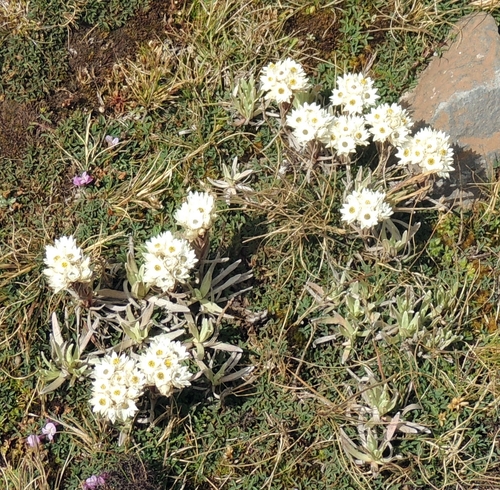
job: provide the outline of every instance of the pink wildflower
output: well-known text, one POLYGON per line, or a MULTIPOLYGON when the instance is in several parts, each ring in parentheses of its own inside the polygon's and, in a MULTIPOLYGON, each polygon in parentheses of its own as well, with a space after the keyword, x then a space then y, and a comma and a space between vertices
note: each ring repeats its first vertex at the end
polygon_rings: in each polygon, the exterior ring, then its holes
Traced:
POLYGON ((80 175, 82 176, 78 176, 78 175, 73 178, 73 184, 78 187, 80 187, 91 183, 94 179, 85 171, 80 175))
POLYGON ((97 475, 92 475, 91 477, 87 478, 83 484, 82 485, 83 490, 92 490, 96 488, 105 484, 105 479, 103 475, 95 476, 97 475))
POLYGON ((28 436, 26 440, 27 445, 32 448, 36 447, 41 444, 41 440, 40 436, 33 434, 29 436, 28 436))
POLYGON ((54 435, 56 434, 57 430, 56 426, 53 422, 48 422, 42 429, 42 433, 46 436, 49 441, 53 441, 54 435))
POLYGON ((120 141, 118 137, 115 137, 108 135, 105 138, 105 140, 109 148, 116 146, 119 142, 120 141))

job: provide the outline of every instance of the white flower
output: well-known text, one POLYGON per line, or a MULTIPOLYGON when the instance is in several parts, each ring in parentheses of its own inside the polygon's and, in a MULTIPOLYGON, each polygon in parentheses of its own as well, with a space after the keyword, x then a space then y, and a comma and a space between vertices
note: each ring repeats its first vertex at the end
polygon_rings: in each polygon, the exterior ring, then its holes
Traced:
POLYGON ((293 133, 296 138, 298 142, 301 146, 305 146, 309 142, 315 140, 315 131, 311 126, 307 124, 302 124, 304 125, 299 126, 295 129, 293 133))
POLYGON ((92 385, 92 396, 90 400, 94 412, 108 419, 113 423, 118 419, 123 421, 134 416, 138 409, 135 403, 142 394, 145 384, 145 377, 136 366, 136 362, 125 354, 118 356, 114 351, 111 355, 107 355, 103 358, 95 362, 95 366, 92 375, 94 378, 92 385))
POLYGON ((93 407, 93 412, 98 413, 105 417, 108 417, 108 413, 111 407, 112 402, 110 398, 106 393, 102 392, 94 393, 94 396, 90 399, 90 403, 93 407))
POLYGON ((113 375, 115 371, 115 365, 109 360, 107 359, 102 361, 94 367, 94 375, 100 379, 104 379, 109 380, 113 375))
POLYGON ((359 194, 358 198, 361 205, 366 208, 371 208, 375 209, 383 199, 386 195, 377 191, 372 191, 368 189, 363 188, 359 194))
POLYGON ((316 103, 305 103, 291 111, 287 118, 287 125, 294 129, 294 135, 301 146, 305 146, 309 141, 320 140, 326 136, 333 120, 333 116, 329 115, 327 111, 323 109, 316 103))
POLYGON ((370 132, 372 133, 374 142, 375 141, 379 141, 383 142, 387 140, 390 136, 392 134, 392 130, 390 126, 386 123, 382 122, 375 125, 374 125, 370 128, 370 132))
POLYGON ((378 219, 379 221, 383 221, 389 218, 394 212, 391 206, 386 202, 381 202, 383 203, 380 203, 377 209, 378 211, 378 219))
POLYGON ((359 200, 359 192, 354 191, 351 195, 347 196, 346 200, 340 211, 341 211, 342 217, 341 219, 349 224, 351 224, 357 220, 361 210, 361 206, 359 200))
POLYGON ((271 63, 264 67, 260 75, 261 89, 266 93, 265 98, 269 100, 273 100, 279 103, 289 102, 295 93, 306 90, 309 86, 305 73, 301 65, 289 58, 275 63, 271 63))
POLYGON ((398 147, 397 151, 396 156, 399 160, 398 165, 406 165, 412 162, 412 156, 411 141, 408 141, 404 146, 398 147))
POLYGON ((336 144, 335 149, 336 147, 338 155, 347 155, 356 151, 356 144, 355 139, 349 136, 344 135, 339 137, 336 144))
POLYGON ((357 146, 364 146, 368 144, 369 134, 365 127, 365 120, 363 116, 349 115, 341 115, 333 120, 328 129, 326 136, 321 139, 326 147, 335 149, 339 155, 347 155, 355 152, 357 146))
POLYGON ((44 261, 48 268, 43 271, 47 278, 50 286, 56 293, 65 289, 70 289, 73 283, 90 283, 92 276, 92 272, 90 268, 90 259, 84 255, 81 249, 76 245, 76 241, 72 236, 68 237, 64 236, 55 240, 55 245, 46 245, 46 255, 44 261))
POLYGON ((162 256, 149 253, 145 253, 143 256, 145 260, 145 269, 143 277, 143 281, 151 285, 154 285, 158 279, 162 278, 168 275, 171 275, 168 268, 167 268, 162 256))
POLYGON ((367 229, 371 228, 380 222, 390 217, 393 213, 392 207, 385 201, 385 193, 364 188, 359 191, 354 191, 346 197, 344 204, 341 209, 341 219, 349 224, 356 223, 362 229, 367 229))
MULTIPOLYGON (((93 388, 95 393, 105 393, 109 391, 111 386, 109 379, 98 377, 92 382, 93 388)), ((95 371, 94 370, 94 375, 96 375, 95 371)))
POLYGON ((155 337, 146 351, 142 354, 138 364, 145 376, 146 384, 156 386, 160 393, 166 396, 170 396, 175 388, 182 388, 190 385, 191 374, 186 366, 182 366, 181 362, 189 357, 187 350, 180 342, 170 340, 166 334, 155 337))
POLYGON ((370 113, 366 115, 366 122, 372 126, 369 131, 372 133, 374 141, 378 141, 383 142, 387 141, 394 146, 403 146, 408 138, 408 135, 413 124, 406 111, 399 104, 393 104, 383 104, 372 109, 370 113))
POLYGON ((133 417, 138 410, 137 405, 136 407, 135 401, 129 398, 124 398, 121 403, 117 404, 116 409, 115 408, 117 418, 124 421, 128 419, 133 417))
POLYGON ((174 219, 183 227, 186 238, 191 241, 195 239, 199 236, 203 236, 211 227, 216 216, 215 209, 215 200, 212 194, 200 192, 190 192, 185 203, 174 213, 174 219))
POLYGON ((180 366, 173 372, 173 376, 171 380, 172 385, 176 388, 181 389, 185 387, 190 386, 190 380, 192 375, 186 366, 180 366))
POLYGON ((441 131, 436 131, 429 128, 423 128, 412 137, 408 138, 404 145, 400 146, 396 155, 400 160, 399 164, 402 165, 412 164, 420 167, 422 171, 435 173, 441 177, 449 177, 449 173, 454 170, 453 166, 453 150, 449 143, 449 136, 441 131))
POLYGON ((109 388, 109 394, 111 398, 111 400, 117 404, 121 403, 125 400, 127 391, 124 386, 116 385, 111 385, 109 388))
POLYGON ((411 146, 411 159, 412 163, 417 164, 419 165, 422 161, 425 156, 425 151, 424 147, 419 141, 415 140, 411 146))
MULTIPOLYGON (((177 282, 184 283, 189 277, 191 269, 196 265, 197 261, 195 252, 186 240, 175 238, 170 231, 166 231, 157 236, 153 237, 145 243, 145 247, 147 251, 143 254, 144 260, 144 266, 143 281, 149 286, 157 287, 161 289, 165 292, 174 288, 177 282)), ((195 212, 201 214, 199 210, 195 212)))
POLYGON ((292 91, 285 82, 277 81, 271 89, 266 95, 266 98, 276 101, 278 103, 288 102, 291 98, 293 93, 292 91))
POLYGON ((378 213, 376 209, 369 207, 363 207, 360 211, 358 218, 359 225, 361 229, 370 228, 374 226, 378 223, 378 213))
POLYGON ((71 264, 77 262, 82 256, 82 250, 77 246, 76 241, 73 237, 63 236, 55 240, 55 245, 46 245, 46 257, 44 261, 48 267, 55 267, 63 261, 67 261, 71 264))
POLYGON ((364 108, 373 105, 379 97, 377 93, 377 89, 373 87, 373 81, 370 77, 365 77, 361 74, 346 73, 344 76, 337 78, 337 87, 332 92, 331 101, 332 105, 340 105, 343 111, 352 114, 358 114, 362 113, 364 108))
POLYGON ((139 367, 144 374, 147 380, 153 379, 154 373, 161 367, 162 363, 161 359, 149 349, 141 357, 139 363, 139 367))

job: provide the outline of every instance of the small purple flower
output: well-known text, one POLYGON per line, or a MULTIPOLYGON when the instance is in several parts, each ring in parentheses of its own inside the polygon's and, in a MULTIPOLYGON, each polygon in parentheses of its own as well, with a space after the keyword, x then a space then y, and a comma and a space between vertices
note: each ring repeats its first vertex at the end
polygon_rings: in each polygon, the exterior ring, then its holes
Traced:
POLYGON ((53 441, 54 435, 56 434, 57 430, 56 426, 53 422, 49 422, 42 428, 42 432, 46 437, 49 441, 53 441))
POLYGON ((26 440, 27 445, 32 448, 36 447, 41 444, 41 440, 40 436, 33 434, 29 436, 28 436, 26 440))
POLYGON ((114 137, 110 135, 105 136, 105 140, 108 146, 108 148, 111 148, 117 145, 119 142, 120 141, 118 137, 114 137))
POLYGON ((82 486, 83 490, 92 490, 96 488, 105 484, 105 479, 103 475, 92 475, 92 476, 86 479, 82 486))
POLYGON ((73 184, 78 187, 80 187, 91 183, 94 179, 85 171, 80 175, 82 176, 78 176, 78 175, 73 178, 73 184))

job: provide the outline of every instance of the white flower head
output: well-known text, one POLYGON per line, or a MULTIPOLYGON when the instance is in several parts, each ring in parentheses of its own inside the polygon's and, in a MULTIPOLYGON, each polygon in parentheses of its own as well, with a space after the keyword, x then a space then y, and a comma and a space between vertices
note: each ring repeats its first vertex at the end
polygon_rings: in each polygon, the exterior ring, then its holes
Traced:
POLYGON ((301 65, 290 58, 275 63, 271 63, 264 67, 260 75, 261 89, 266 93, 265 98, 274 101, 278 103, 289 102, 295 93, 303 91, 308 89, 309 85, 306 75, 301 65))
POLYGON ((334 119, 330 125, 326 134, 321 140, 325 146, 336 150, 339 155, 347 155, 355 152, 357 146, 365 146, 368 144, 369 134, 365 126, 365 120, 363 116, 351 115, 341 115, 334 119))
POLYGON ((94 379, 92 386, 92 395, 90 402, 94 412, 99 414, 113 423, 117 420, 124 421, 134 416, 138 409, 135 403, 142 394, 145 386, 145 377, 138 369, 134 360, 130 358, 125 354, 117 355, 114 351, 111 355, 107 355, 95 362, 95 366, 92 375, 94 379), (109 375, 112 370, 111 377, 109 375))
POLYGON ((378 217, 378 213, 376 209, 369 207, 363 207, 360 211, 358 218, 359 225, 361 229, 366 229, 371 228, 377 224, 379 220, 378 217))
POLYGON ((336 148, 339 155, 347 155, 355 152, 356 148, 356 142, 351 136, 343 135, 338 138, 335 148, 336 148))
POLYGON ((187 367, 182 365, 182 361, 188 358, 189 354, 184 346, 180 342, 171 340, 166 334, 162 334, 155 337, 148 348, 141 356, 138 365, 144 374, 147 385, 154 386, 165 396, 170 396, 175 388, 179 389, 190 385, 190 380, 192 375, 187 367))
POLYGON ((361 210, 361 205, 359 199, 359 193, 355 191, 346 197, 346 200, 341 209, 342 220, 350 224, 354 223, 358 218, 359 214, 361 210))
POLYGON ((400 160, 398 165, 406 165, 411 164, 419 166, 422 171, 434 173, 441 177, 449 177, 450 172, 454 170, 453 163, 453 150, 449 143, 449 136, 441 131, 436 131, 430 128, 423 128, 412 137, 408 137, 406 142, 398 148, 397 156, 400 160))
POLYGON ((173 289, 177 283, 185 283, 189 276, 192 269, 196 264, 197 260, 195 252, 190 246, 188 241, 184 239, 175 238, 170 231, 166 231, 152 238, 145 243, 146 252, 143 253, 144 265, 143 281, 150 287, 157 287, 165 292, 173 289))
POLYGON ((342 111, 351 114, 361 114, 365 108, 373 105, 379 97, 377 93, 377 89, 373 87, 373 80, 360 74, 347 73, 342 76, 337 78, 337 88, 333 89, 330 99, 333 106, 342 106, 342 111))
POLYGON ((207 231, 211 228, 216 217, 215 206, 215 200, 212 194, 205 192, 190 192, 185 203, 174 213, 174 219, 183 227, 186 238, 191 241, 195 239, 199 236, 204 236, 207 231))
POLYGON ((328 133, 330 126, 334 119, 327 111, 315 103, 305 103, 291 111, 287 118, 287 125, 294 129, 293 133, 297 141, 301 146, 305 146, 308 142, 325 138, 328 133))
POLYGON ((378 141, 383 142, 387 141, 394 146, 403 146, 407 140, 413 123, 409 117, 406 110, 399 105, 395 104, 383 104, 372 109, 366 116, 367 123, 372 126, 369 130, 372 133, 374 141, 378 141))
POLYGON ((72 236, 64 236, 55 240, 54 245, 47 245, 44 262, 48 266, 43 272, 47 278, 50 286, 55 292, 70 289, 73 283, 90 283, 92 276, 92 272, 90 268, 90 259, 83 255, 81 248, 77 246, 76 241, 72 236))
POLYGON ((355 224, 362 229, 368 229, 373 227, 382 221, 389 218, 393 213, 392 207, 385 200, 385 193, 371 190, 363 187, 360 191, 354 191, 346 197, 344 204, 341 209, 341 219, 349 224, 355 224))

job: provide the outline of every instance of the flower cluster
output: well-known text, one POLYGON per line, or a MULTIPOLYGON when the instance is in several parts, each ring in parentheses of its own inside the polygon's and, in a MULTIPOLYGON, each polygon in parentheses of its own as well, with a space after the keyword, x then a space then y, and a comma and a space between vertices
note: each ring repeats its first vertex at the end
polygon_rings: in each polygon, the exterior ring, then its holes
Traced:
POLYGON ((93 490, 106 484, 107 473, 102 473, 104 474, 97 475, 93 475, 85 480, 82 485, 82 489, 85 490, 93 490))
POLYGON ((194 250, 192 249, 187 240, 175 238, 170 231, 166 231, 152 238, 145 243, 146 252, 143 255, 145 259, 143 281, 149 286, 154 286, 159 288, 165 292, 172 289, 177 282, 184 283, 188 278, 191 270, 197 262, 194 250))
POLYGON ((330 115, 316 103, 306 103, 293 110, 287 118, 287 125, 294 129, 294 135, 301 146, 305 146, 309 141, 322 139, 327 135, 330 125, 334 118, 330 115))
POLYGON ((307 78, 301 65, 289 58, 284 60, 269 64, 263 68, 260 78, 261 84, 261 89, 266 92, 265 99, 273 100, 278 103, 289 102, 295 93, 306 90, 309 86, 307 78))
POLYGON ((367 123, 371 125, 370 131, 373 136, 373 140, 383 142, 387 141, 394 146, 402 146, 406 141, 410 132, 413 123, 405 110, 399 105, 394 103, 392 104, 383 104, 372 109, 370 113, 365 116, 367 123))
POLYGON ((85 171, 79 176, 79 175, 73 177, 72 181, 74 186, 77 187, 81 187, 89 184, 93 182, 94 178, 85 171))
POLYGON ((50 442, 52 442, 57 431, 57 427, 56 427, 55 423, 49 421, 42 429, 42 434, 38 435, 39 434, 32 434, 27 437, 26 442, 29 447, 33 448, 39 446, 44 438, 50 442))
POLYGON ((176 211, 174 215, 175 220, 184 228, 184 233, 187 239, 191 241, 203 236, 211 227, 216 216, 215 211, 215 199, 211 194, 204 192, 189 192, 186 202, 182 204, 181 208, 176 211))
POLYGON ((340 105, 343 111, 352 114, 358 114, 362 113, 364 108, 374 105, 376 101, 379 97, 377 93, 377 89, 373 87, 373 81, 370 77, 365 77, 361 74, 346 73, 343 77, 337 78, 337 88, 333 90, 330 99, 333 106, 340 105))
POLYGON ((170 396, 175 388, 181 389, 190 385, 191 374, 186 366, 182 365, 181 362, 189 357, 187 350, 180 342, 170 340, 166 334, 162 334, 155 337, 152 341, 146 352, 142 354, 138 364, 145 376, 147 385, 156 386, 160 393, 166 396, 170 396))
POLYGON ((55 240, 55 244, 46 246, 46 256, 44 261, 48 268, 43 271, 48 279, 49 285, 56 293, 62 290, 70 288, 72 284, 79 282, 82 283, 89 283, 92 276, 92 272, 90 268, 90 259, 84 255, 81 249, 76 245, 76 241, 72 236, 68 237, 64 236, 55 240))
POLYGON ((321 139, 327 148, 334 148, 339 155, 347 155, 355 152, 357 146, 367 146, 370 135, 366 129, 365 124, 365 120, 363 116, 349 115, 341 115, 335 119, 329 128, 327 135, 321 139))
POLYGON ((362 229, 368 229, 374 226, 378 223, 390 217, 393 213, 391 206, 385 201, 386 193, 371 190, 364 188, 359 191, 353 191, 346 199, 344 204, 341 209, 342 220, 350 224, 356 223, 362 229))
POLYGON ((117 419, 124 421, 129 418, 134 416, 138 409, 135 403, 141 395, 145 385, 145 376, 138 368, 135 361, 125 354, 117 355, 114 351, 111 355, 107 355, 103 358, 97 361, 92 375, 94 378, 92 385, 92 397, 90 401, 93 407, 93 411, 102 415, 114 423, 117 419))
POLYGON ((105 139, 106 145, 107 143, 108 148, 110 148, 114 147, 119 144, 120 141, 118 137, 114 137, 110 135, 106 135, 105 139))
POLYGON ((398 148, 397 156, 400 160, 399 165, 412 164, 417 165, 425 172, 433 172, 442 177, 449 177, 449 173, 455 169, 452 167, 453 161, 453 150, 449 143, 449 136, 441 131, 436 131, 430 128, 423 128, 412 137, 408 138, 404 145, 398 148))

